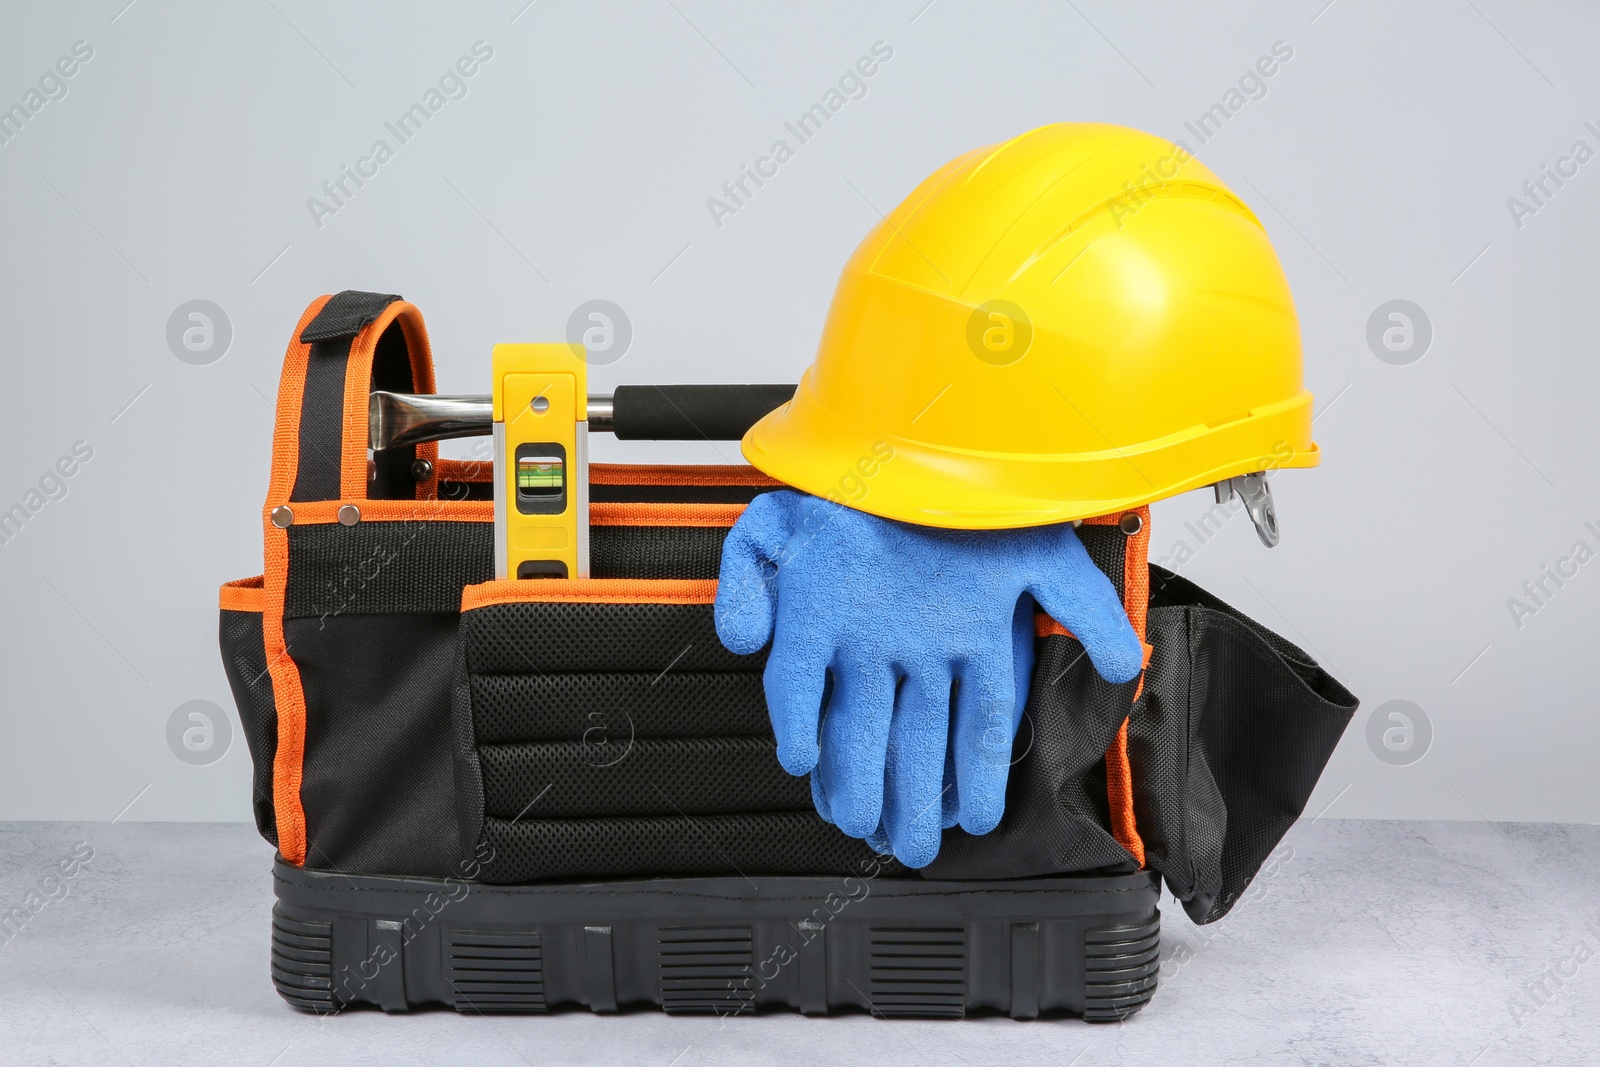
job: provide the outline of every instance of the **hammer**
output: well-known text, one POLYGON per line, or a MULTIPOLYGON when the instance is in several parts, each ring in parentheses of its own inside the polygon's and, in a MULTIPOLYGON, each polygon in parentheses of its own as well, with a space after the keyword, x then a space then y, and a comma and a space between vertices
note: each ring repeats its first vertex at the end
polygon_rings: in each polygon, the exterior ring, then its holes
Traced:
MULTIPOLYGON (((797 386, 791 384, 721 385, 649 385, 619 386, 613 395, 591 395, 587 397, 588 427, 591 431, 608 432, 623 440, 738 440, 763 416, 791 400, 797 386)), ((377 451, 431 441, 491 434, 493 425, 491 397, 484 395, 405 394, 378 390, 369 395, 369 448, 377 451)))

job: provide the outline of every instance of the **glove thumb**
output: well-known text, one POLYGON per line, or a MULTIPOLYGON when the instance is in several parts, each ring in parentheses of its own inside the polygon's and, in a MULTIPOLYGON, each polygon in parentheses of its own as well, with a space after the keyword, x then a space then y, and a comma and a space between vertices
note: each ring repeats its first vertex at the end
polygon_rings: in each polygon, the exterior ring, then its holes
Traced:
POLYGON ((1095 566, 1072 527, 1064 524, 1056 535, 1056 543, 1048 554, 1044 576, 1029 589, 1047 613, 1071 631, 1080 641, 1098 673, 1107 681, 1118 685, 1135 679, 1143 669, 1143 644, 1133 628, 1110 580, 1095 566))
POLYGON ((759 652, 773 636, 777 603, 777 561, 789 535, 790 517, 779 492, 758 496, 744 511, 724 541, 714 613, 715 627, 724 647, 738 655, 759 652))

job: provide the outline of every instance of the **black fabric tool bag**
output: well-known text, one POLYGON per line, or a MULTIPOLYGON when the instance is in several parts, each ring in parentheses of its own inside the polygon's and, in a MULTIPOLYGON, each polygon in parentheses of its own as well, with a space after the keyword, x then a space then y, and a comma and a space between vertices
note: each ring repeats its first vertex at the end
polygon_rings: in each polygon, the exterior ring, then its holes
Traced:
POLYGON ((591 579, 494 582, 491 464, 440 459, 432 443, 367 455, 366 399, 372 388, 432 392, 432 364, 420 313, 396 297, 348 292, 314 302, 295 330, 281 380, 271 482, 264 512, 265 574, 222 589, 222 654, 255 766, 253 805, 259 829, 289 864, 350 874, 447 877, 489 845, 495 860, 473 866, 482 882, 509 884, 649 877, 852 873, 868 860, 887 877, 987 880, 1157 869, 1197 922, 1225 914, 1302 808, 1357 702, 1303 652, 1182 579, 1148 565, 1148 509, 1086 520, 1078 531, 1092 558, 1111 580, 1151 650, 1143 679, 1117 687, 1098 678, 1074 637, 1047 617, 1038 619, 1038 664, 1014 754, 1005 819, 991 835, 947 831, 938 860, 918 873, 884 861, 813 814, 808 784, 778 766, 762 688, 763 655, 733 656, 717 642, 711 612, 723 538, 750 498, 781 486, 748 467, 591 467, 591 579))

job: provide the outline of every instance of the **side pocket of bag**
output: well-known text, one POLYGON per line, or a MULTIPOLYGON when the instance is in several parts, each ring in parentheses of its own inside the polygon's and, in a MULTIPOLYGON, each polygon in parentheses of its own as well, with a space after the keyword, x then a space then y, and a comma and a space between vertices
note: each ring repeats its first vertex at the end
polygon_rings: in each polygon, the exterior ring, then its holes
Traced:
POLYGON ((1130 722, 1137 814, 1150 866, 1159 870, 1194 922, 1204 924, 1219 920, 1233 907, 1291 825, 1298 819, 1359 701, 1302 650, 1188 581, 1152 567, 1151 643, 1154 647, 1143 701, 1130 722))
POLYGON ((269 843, 278 844, 273 794, 273 767, 277 745, 277 712, 271 677, 266 662, 263 629, 262 577, 227 582, 220 590, 219 640, 222 659, 253 764, 252 787, 252 810, 258 831, 269 843))
POLYGON ((1227 914, 1291 825, 1299 818, 1327 762, 1358 706, 1358 699, 1303 652, 1258 625, 1223 611, 1197 608, 1189 642, 1196 673, 1195 695, 1203 702, 1199 740, 1227 812, 1227 831, 1222 843, 1220 892, 1209 902, 1201 894, 1184 906, 1198 923, 1209 923, 1227 914))

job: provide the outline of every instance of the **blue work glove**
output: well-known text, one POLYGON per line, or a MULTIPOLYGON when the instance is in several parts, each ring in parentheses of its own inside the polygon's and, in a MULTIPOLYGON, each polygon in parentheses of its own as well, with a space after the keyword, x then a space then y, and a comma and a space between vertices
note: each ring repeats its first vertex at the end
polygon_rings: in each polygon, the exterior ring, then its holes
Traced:
POLYGON ((1031 597, 1080 639, 1099 674, 1114 683, 1130 681, 1141 671, 1143 649, 1109 580, 1094 566, 1070 524, 997 531, 944 530, 883 519, 792 490, 762 494, 750 504, 724 543, 714 621, 723 644, 733 653, 753 654, 772 641, 764 682, 780 763, 792 775, 810 774, 819 813, 850 836, 885 841, 908 867, 924 867, 937 856, 942 828, 958 824, 973 835, 990 832, 1003 815, 1012 745, 1028 683, 1017 661, 1019 651, 1031 658, 1031 597), (822 697, 830 676, 833 684, 825 710, 822 697))

